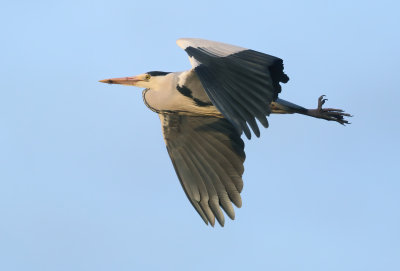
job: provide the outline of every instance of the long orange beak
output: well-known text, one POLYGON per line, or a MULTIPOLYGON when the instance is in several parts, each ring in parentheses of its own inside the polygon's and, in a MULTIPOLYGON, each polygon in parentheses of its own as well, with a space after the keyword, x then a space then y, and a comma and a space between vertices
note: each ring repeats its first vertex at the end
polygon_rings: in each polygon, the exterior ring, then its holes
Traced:
POLYGON ((136 76, 133 76, 131 77, 113 78, 109 79, 99 80, 99 82, 111 84, 116 84, 131 85, 135 85, 137 81, 142 81, 141 79, 136 76))

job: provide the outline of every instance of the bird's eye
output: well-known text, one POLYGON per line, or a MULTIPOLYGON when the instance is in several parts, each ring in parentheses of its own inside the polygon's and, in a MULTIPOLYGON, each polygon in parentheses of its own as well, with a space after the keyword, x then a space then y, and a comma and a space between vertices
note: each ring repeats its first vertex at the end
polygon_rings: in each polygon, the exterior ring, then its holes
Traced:
POLYGON ((145 77, 146 80, 149 80, 151 76, 148 74, 146 74, 145 77))

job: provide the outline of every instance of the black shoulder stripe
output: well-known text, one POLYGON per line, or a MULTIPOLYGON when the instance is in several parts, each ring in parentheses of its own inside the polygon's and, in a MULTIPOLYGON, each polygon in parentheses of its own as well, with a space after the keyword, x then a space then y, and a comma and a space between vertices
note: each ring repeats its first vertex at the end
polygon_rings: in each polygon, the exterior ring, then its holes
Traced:
POLYGON ((210 102, 205 102, 200 100, 196 98, 193 98, 194 101, 197 106, 202 107, 211 106, 214 105, 210 102))
POLYGON ((206 102, 199 99, 193 97, 192 92, 188 87, 184 86, 182 86, 178 85, 177 88, 178 91, 183 95, 193 100, 196 105, 200 107, 212 106, 213 104, 210 102, 206 102))
POLYGON ((190 89, 185 86, 182 86, 178 85, 177 88, 178 91, 183 95, 189 98, 193 99, 192 92, 190 89))

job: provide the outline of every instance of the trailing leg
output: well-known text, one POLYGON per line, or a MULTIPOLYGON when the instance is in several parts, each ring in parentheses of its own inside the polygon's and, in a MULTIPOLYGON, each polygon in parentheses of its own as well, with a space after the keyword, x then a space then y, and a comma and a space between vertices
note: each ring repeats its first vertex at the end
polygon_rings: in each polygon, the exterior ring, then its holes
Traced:
POLYGON ((350 124, 344 117, 351 117, 351 115, 347 113, 340 109, 328 108, 322 108, 323 104, 328 100, 324 98, 326 95, 321 95, 318 100, 318 105, 316 109, 308 109, 278 98, 275 102, 271 103, 272 113, 285 114, 297 113, 327 120, 339 122, 341 125, 350 124))

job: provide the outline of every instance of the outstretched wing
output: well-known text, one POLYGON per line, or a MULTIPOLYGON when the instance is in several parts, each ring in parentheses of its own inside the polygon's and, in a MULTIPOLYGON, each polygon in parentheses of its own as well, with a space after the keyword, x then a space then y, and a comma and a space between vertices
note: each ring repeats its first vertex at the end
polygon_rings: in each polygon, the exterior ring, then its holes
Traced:
POLYGON ((224 217, 220 206, 230 218, 234 220, 235 214, 231 201, 239 208, 242 204, 240 193, 243 187, 242 175, 244 171, 243 163, 245 159, 244 144, 236 130, 229 121, 223 118, 204 116, 193 116, 170 113, 159 114, 162 125, 164 138, 168 151, 178 177, 185 192, 192 205, 200 215, 206 224, 214 226, 216 217, 222 227, 224 223, 224 217))
POLYGON ((223 115, 233 124, 240 134, 244 131, 248 139, 252 138, 248 123, 256 136, 260 137, 260 132, 255 119, 257 119, 264 127, 268 127, 268 122, 266 118, 270 113, 270 103, 276 100, 281 90, 280 82, 286 83, 289 79, 287 75, 283 72, 283 63, 282 59, 266 54, 240 47, 206 40, 186 38, 177 40, 177 44, 186 51, 190 58, 191 63, 194 70, 198 76, 207 94, 212 102, 223 115))

